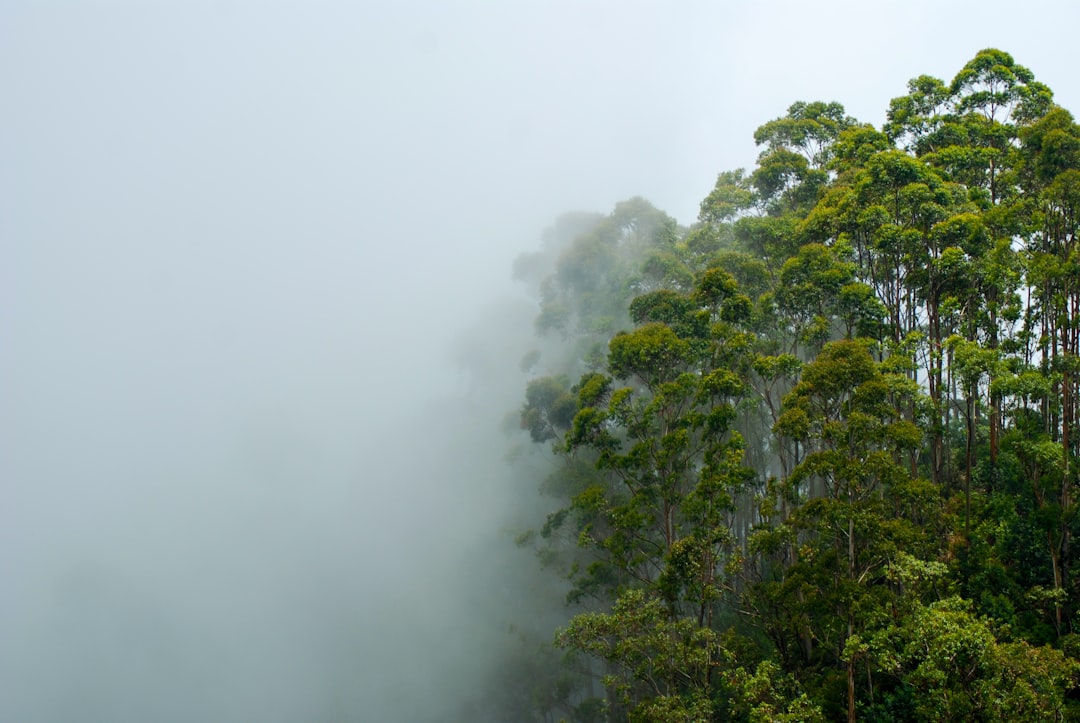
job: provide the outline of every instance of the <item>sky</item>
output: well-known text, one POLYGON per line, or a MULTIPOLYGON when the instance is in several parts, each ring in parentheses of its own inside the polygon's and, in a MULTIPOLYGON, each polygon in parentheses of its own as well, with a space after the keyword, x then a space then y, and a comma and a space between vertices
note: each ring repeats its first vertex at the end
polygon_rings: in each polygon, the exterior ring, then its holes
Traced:
POLYGON ((537 247, 544 227, 568 210, 608 211, 620 200, 639 195, 688 224, 720 171, 754 164, 753 130, 799 100, 839 100, 855 118, 881 126, 890 99, 921 73, 949 79, 982 47, 1005 49, 1055 91, 1057 103, 1080 113, 1080 84, 1071 55, 1080 9, 1072 2, 874 2, 534 1, 0 0, 0 719, 25 721, 248 720, 443 720, 492 665, 482 641, 496 592, 471 588, 513 500, 515 472, 486 446, 498 419, 521 404, 513 383, 454 366, 463 338, 483 353, 489 371, 517 365, 510 339, 529 332, 529 308, 510 278, 513 258, 537 247))

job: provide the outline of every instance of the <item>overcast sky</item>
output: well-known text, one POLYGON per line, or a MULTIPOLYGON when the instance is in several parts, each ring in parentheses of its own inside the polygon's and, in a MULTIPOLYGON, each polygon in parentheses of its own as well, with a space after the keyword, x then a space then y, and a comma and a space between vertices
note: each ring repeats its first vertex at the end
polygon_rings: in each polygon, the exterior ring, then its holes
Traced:
MULTIPOLYGON (((342 720, 395 720, 385 696, 408 692, 421 637, 440 634, 429 598, 456 594, 413 571, 458 565, 484 525, 498 525, 497 471, 443 463, 454 450, 437 425, 415 426, 437 398, 465 393, 448 353, 451 340, 512 291, 509 265, 516 254, 535 248, 544 226, 567 209, 607 211, 618 201, 639 194, 688 224, 720 171, 754 164, 753 130, 799 100, 838 100, 858 119, 881 125, 889 101, 917 74, 950 78, 982 47, 1004 48, 1055 91, 1058 103, 1080 112, 1080 81, 1073 56, 1080 11, 1074 2, 893 2, 540 1, 0 0, 0 719, 24 721, 99 720, 211 720, 305 720, 333 706, 342 720), (395 664, 348 663, 366 655, 395 664), (134 680, 143 697, 124 698, 134 680)), ((455 427, 490 421, 463 409, 455 427)), ((436 656, 420 668, 431 677, 449 662, 436 656)), ((484 410, 517 407, 514 398, 490 402, 484 410)))

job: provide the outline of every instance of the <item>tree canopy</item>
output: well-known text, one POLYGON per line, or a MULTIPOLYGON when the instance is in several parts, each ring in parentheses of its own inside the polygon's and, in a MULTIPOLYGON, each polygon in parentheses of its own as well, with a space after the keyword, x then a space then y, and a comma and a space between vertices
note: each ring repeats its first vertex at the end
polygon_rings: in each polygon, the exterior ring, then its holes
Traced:
POLYGON ((530 696, 511 715, 519 720, 639 721, 1080 720, 1080 579, 1072 570, 1077 504, 1080 404, 1080 127, 1032 72, 1001 50, 982 50, 949 81, 919 75, 890 104, 881 130, 855 120, 836 102, 796 102, 753 134, 761 150, 756 169, 722 171, 691 226, 685 228, 640 198, 621 203, 609 214, 565 219, 562 245, 517 264, 538 298, 537 341, 519 417, 532 442, 553 454, 541 489, 552 503, 543 525, 518 537, 567 588, 565 616, 530 696))

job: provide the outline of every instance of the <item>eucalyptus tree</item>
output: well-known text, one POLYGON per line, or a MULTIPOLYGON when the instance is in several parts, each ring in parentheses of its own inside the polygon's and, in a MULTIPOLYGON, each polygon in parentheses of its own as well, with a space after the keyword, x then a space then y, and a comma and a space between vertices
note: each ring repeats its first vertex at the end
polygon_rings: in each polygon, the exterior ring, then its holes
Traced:
MULTIPOLYGON (((977 288, 983 298, 980 325, 985 345, 996 353, 1003 336, 1010 336, 1019 315, 1020 264, 1013 241, 1022 231, 1017 166, 1020 129, 1041 117, 1049 110, 1052 94, 1046 86, 1035 80, 1032 72, 1016 63, 1010 55, 1000 50, 988 49, 980 52, 960 70, 950 85, 951 100, 964 141, 927 155, 932 164, 948 168, 951 176, 968 188, 970 196, 979 203, 981 219, 990 240, 986 252, 978 256, 977 288)), ((1001 401, 993 383, 996 375, 992 373, 987 382, 989 409, 989 447, 991 464, 996 466, 1001 423, 1000 410, 1001 401)))
POLYGON ((1035 647, 1023 641, 1004 641, 991 621, 974 614, 968 601, 952 597, 926 604, 917 601, 907 614, 891 621, 867 639, 854 641, 877 666, 900 685, 890 704, 877 707, 883 718, 946 722, 960 720, 993 722, 1074 720, 1068 706, 1067 692, 1075 689, 1080 662, 1049 646, 1035 647))
POLYGON ((744 461, 743 440, 731 427, 745 386, 730 367, 744 347, 737 326, 749 306, 730 275, 716 269, 703 275, 693 293, 683 296, 671 291, 658 291, 635 298, 630 310, 637 327, 610 340, 606 372, 585 374, 576 386, 577 410, 563 446, 567 456, 586 455, 602 474, 573 498, 558 524, 572 525, 580 546, 590 552, 592 563, 571 572, 576 591, 595 595, 604 590, 614 602, 613 613, 586 613, 573 619, 561 639, 564 645, 600 656, 618 668, 627 668, 622 656, 630 645, 651 670, 663 662, 661 679, 632 670, 610 683, 622 702, 652 719, 691 719, 710 706, 717 684, 714 618, 719 600, 732 588, 731 570, 739 564, 734 526, 736 497, 751 478, 744 461), (674 650, 663 641, 682 640, 674 650), (625 642, 623 647, 612 644, 613 636, 625 642))
MULTIPOLYGON (((796 615, 787 618, 786 629, 775 629, 774 636, 796 635, 801 641, 802 665, 812 662, 818 646, 825 661, 840 662, 848 639, 869 626, 886 602, 888 589, 873 584, 900 551, 917 550, 922 543, 919 529, 896 511, 902 509, 899 499, 910 492, 912 481, 900 461, 902 452, 918 445, 923 437, 916 424, 897 415, 897 397, 916 397, 918 387, 903 375, 880 368, 864 341, 846 340, 828 343, 814 360, 803 367, 800 381, 784 401, 784 410, 776 426, 781 434, 802 441, 809 451, 794 471, 784 492, 794 501, 794 511, 778 533, 798 535, 799 553, 776 587, 796 615)), ((847 720, 855 720, 855 660, 846 660, 847 720)), ((764 529, 762 538, 774 537, 778 531, 764 529)))
POLYGON ((835 102, 800 102, 790 105, 787 115, 764 124, 755 131, 754 140, 760 146, 766 146, 758 158, 758 167, 751 176, 751 180, 765 206, 774 215, 790 212, 804 211, 814 204, 830 179, 827 167, 833 144, 842 131, 857 125, 856 120, 846 115, 842 105, 835 102))
MULTIPOLYGON (((1039 368, 1046 382, 1033 389, 1021 385, 1024 407, 1029 399, 1038 404, 1045 438, 1060 445, 1060 453, 1055 456, 1061 473, 1050 505, 1057 511, 1047 533, 1053 567, 1055 589, 1070 589, 1071 528, 1076 518, 1076 488, 1080 481, 1080 470, 1076 461, 1080 453, 1077 426, 1080 421, 1080 307, 1080 205, 1080 129, 1066 110, 1055 107, 1021 130, 1021 175, 1030 211, 1030 231, 1027 248, 1029 295, 1024 317, 1027 342, 1037 342, 1037 349, 1024 357, 1039 368)), ((1059 627, 1063 610, 1058 605, 1057 614, 1059 627)))
POLYGON ((1076 529, 1080 328, 1080 129, 1028 70, 999 50, 983 50, 949 82, 920 75, 891 104, 882 130, 854 122, 837 103, 796 103, 754 134, 761 151, 756 168, 721 173, 689 230, 637 198, 583 224, 540 264, 523 264, 541 297, 537 329, 563 351, 528 363, 545 374, 529 380, 519 420, 532 439, 555 451, 556 469, 542 485, 556 506, 535 535, 545 562, 563 569, 574 613, 556 640, 605 681, 605 697, 589 701, 584 687, 561 699, 576 718, 660 720, 854 718, 860 709, 883 720, 933 719, 917 696, 943 696, 947 717, 1059 716, 1076 667, 1057 653, 1019 641, 1068 643, 1074 620, 1070 541, 1076 529), (969 650, 978 664, 963 680, 948 673, 948 650, 969 650), (760 631, 753 642, 734 633, 748 625, 760 631), (1005 643, 1004 625, 1019 639, 1005 643))
MULTIPOLYGON (((851 283, 857 280, 862 286, 846 286, 848 312, 853 322, 861 321, 861 332, 883 342, 883 354, 906 354, 910 379, 915 379, 920 366, 934 412, 929 421, 929 464, 934 482, 942 482, 946 465, 946 432, 948 424, 949 401, 946 392, 945 341, 953 329, 949 310, 959 305, 953 299, 968 288, 956 276, 955 257, 940 224, 969 210, 962 189, 942 178, 935 170, 907 153, 886 147, 882 136, 859 127, 840 137, 837 159, 838 180, 801 224, 804 236, 851 257, 851 283)), ((908 408, 908 419, 914 416, 914 408, 908 408)))
POLYGON ((539 282, 541 308, 536 327, 541 332, 556 331, 567 337, 606 338, 625 322, 625 308, 635 291, 632 281, 643 257, 651 251, 671 250, 678 240, 679 230, 673 219, 641 198, 633 198, 618 204, 609 216, 596 218, 582 227, 559 251, 553 271, 539 282))

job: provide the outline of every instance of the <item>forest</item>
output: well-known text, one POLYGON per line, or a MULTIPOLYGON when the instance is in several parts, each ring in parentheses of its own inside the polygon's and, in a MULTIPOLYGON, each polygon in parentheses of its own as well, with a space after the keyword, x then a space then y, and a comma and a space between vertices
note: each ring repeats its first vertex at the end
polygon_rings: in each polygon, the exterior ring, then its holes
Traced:
POLYGON ((545 516, 517 534, 516 544, 534 553, 540 581, 524 592, 518 654, 507 659, 476 717, 527 721, 1080 721, 1080 577, 1073 571, 1080 437, 1080 127, 1047 87, 1005 52, 989 48, 976 54, 950 81, 919 75, 889 105, 882 128, 857 121, 838 102, 800 102, 756 130, 757 167, 721 172, 695 223, 685 227, 640 197, 617 204, 609 214, 570 212, 553 223, 536 252, 519 256, 512 273, 537 302, 531 350, 520 361, 523 401, 508 427, 510 471, 547 504, 545 516))

